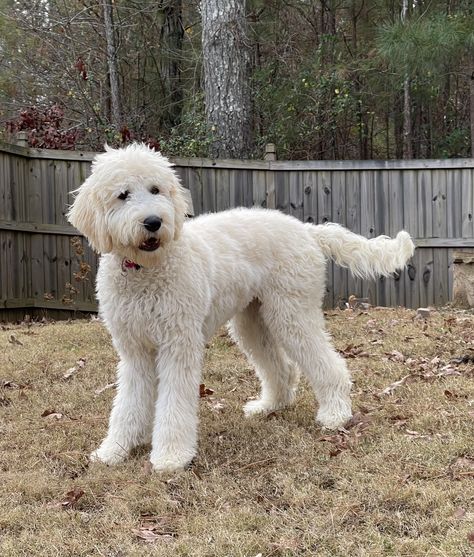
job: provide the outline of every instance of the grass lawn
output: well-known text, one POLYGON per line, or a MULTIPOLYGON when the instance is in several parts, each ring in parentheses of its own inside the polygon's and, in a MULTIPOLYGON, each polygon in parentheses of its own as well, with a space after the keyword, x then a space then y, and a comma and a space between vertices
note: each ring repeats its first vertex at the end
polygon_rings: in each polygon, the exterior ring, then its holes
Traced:
POLYGON ((207 351, 200 405, 200 440, 198 458, 188 471, 171 475, 153 474, 147 460, 148 447, 139 450, 124 464, 114 467, 88 463, 88 455, 103 438, 114 393, 112 386, 117 359, 104 326, 98 320, 4 326, 0 332, 0 556, 189 556, 196 557, 359 556, 427 556, 472 557, 474 553, 474 314, 448 311, 435 312, 427 321, 417 320, 413 311, 374 308, 365 313, 350 310, 329 312, 327 322, 337 348, 345 355, 354 377, 353 402, 355 417, 345 431, 323 432, 314 422, 316 402, 303 379, 295 407, 263 417, 244 419, 241 405, 259 392, 254 373, 223 331, 213 339, 207 351))

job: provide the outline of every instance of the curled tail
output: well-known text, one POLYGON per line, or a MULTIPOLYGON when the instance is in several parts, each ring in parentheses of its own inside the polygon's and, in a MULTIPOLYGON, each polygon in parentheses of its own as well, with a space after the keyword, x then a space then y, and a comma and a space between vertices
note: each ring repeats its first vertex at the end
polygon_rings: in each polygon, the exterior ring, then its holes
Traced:
POLYGON ((394 239, 387 236, 380 236, 369 239, 356 234, 337 224, 330 223, 322 225, 312 226, 312 231, 324 254, 335 261, 339 265, 348 268, 356 277, 375 278, 381 275, 386 276, 398 270, 402 269, 413 255, 415 247, 409 234, 405 231, 400 231, 394 239))

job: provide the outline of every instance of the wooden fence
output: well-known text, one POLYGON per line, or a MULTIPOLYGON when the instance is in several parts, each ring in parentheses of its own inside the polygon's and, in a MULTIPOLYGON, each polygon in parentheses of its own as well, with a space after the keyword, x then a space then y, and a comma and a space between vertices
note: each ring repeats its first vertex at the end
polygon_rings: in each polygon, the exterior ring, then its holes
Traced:
MULTIPOLYGON (((352 294, 369 298, 370 302, 378 305, 415 307, 444 304, 450 300, 452 291, 452 251, 474 246, 474 160, 372 161, 301 162, 174 159, 181 180, 191 193, 196 215, 237 206, 260 206, 279 209, 307 222, 338 222, 367 237, 383 234, 394 235, 403 227, 413 235, 418 249, 409 266, 397 277, 370 282, 353 279, 348 272, 330 264, 326 300, 327 307, 335 306, 352 294)), ((71 192, 82 183, 89 173, 93 153, 36 150, 4 144, 0 150, 0 320, 19 319, 26 314, 37 315, 47 310, 52 316, 61 311, 92 311, 96 309, 94 287, 97 258, 67 222, 65 216, 71 192)))

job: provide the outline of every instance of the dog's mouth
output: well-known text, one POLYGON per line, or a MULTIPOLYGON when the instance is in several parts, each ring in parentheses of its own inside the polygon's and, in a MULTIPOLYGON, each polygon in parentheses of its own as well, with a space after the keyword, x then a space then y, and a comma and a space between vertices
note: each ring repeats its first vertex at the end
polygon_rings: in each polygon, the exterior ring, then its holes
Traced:
POLYGON ((160 246, 160 240, 156 238, 149 238, 143 242, 139 245, 139 249, 144 251, 148 251, 151 252, 157 250, 160 246))

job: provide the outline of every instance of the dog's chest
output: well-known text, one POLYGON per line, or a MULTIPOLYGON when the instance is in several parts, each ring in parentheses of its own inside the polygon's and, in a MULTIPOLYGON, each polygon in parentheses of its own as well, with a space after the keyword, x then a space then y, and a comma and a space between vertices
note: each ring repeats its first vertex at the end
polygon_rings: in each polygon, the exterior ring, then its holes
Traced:
POLYGON ((152 280, 139 270, 131 270, 107 282, 99 281, 98 286, 98 294, 100 310, 109 328, 114 329, 115 333, 119 330, 121 336, 128 337, 140 344, 156 345, 161 332, 166 325, 168 318, 166 314, 164 300, 167 290, 166 285, 155 278, 152 280))

